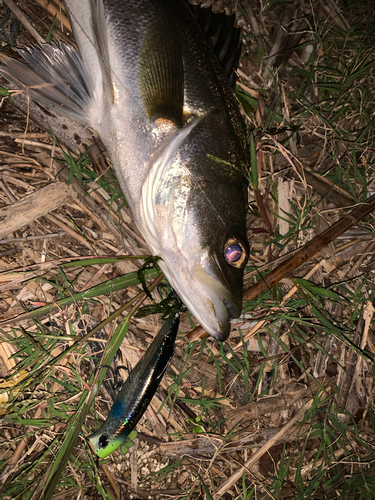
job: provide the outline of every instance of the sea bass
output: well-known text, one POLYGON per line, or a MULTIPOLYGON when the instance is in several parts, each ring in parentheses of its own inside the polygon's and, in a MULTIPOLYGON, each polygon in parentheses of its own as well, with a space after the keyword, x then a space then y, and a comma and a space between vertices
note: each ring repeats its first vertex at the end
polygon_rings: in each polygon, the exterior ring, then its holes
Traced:
POLYGON ((229 82, 212 49, 186 2, 182 0, 67 0, 66 2, 79 52, 65 44, 48 44, 19 51, 28 65, 9 59, 0 72, 5 78, 23 88, 38 102, 96 130, 104 143, 122 189, 138 227, 153 254, 161 256, 160 266, 169 282, 193 315, 210 335, 221 342, 229 336, 231 318, 239 317, 241 311, 243 273, 248 253, 246 233, 247 181, 244 172, 249 162, 244 127, 229 82))

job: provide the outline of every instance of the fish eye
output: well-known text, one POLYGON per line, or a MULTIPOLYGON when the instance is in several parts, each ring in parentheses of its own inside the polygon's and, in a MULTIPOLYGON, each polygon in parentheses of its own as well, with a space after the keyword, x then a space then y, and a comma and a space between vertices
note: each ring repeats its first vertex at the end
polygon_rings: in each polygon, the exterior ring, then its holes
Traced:
POLYGON ((243 266, 246 261, 247 257, 245 249, 242 243, 238 240, 231 238, 226 243, 224 249, 224 257, 227 263, 232 266, 239 268, 243 266))
POLYGON ((100 448, 104 448, 108 445, 109 441, 108 437, 104 434, 102 434, 99 439, 98 443, 100 448))

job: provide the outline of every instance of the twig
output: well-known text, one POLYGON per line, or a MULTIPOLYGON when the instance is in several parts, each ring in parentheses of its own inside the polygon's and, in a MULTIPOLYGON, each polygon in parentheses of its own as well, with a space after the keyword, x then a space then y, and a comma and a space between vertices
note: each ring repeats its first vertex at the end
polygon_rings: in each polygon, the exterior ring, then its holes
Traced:
MULTIPOLYGON (((29 437, 24 437, 18 444, 12 456, 8 461, 5 469, 0 477, 0 481, 4 483, 9 476, 17 469, 17 464, 20 459, 24 454, 25 449, 28 443, 29 437)), ((34 419, 41 418, 42 412, 43 402, 37 408, 34 414, 34 419)))
POLYGON ((259 37, 261 34, 258 22, 252 7, 250 3, 249 2, 244 10, 242 10, 240 6, 240 9, 244 16, 248 21, 255 36, 259 37))
MULTIPOLYGON (((243 346, 242 342, 246 342, 258 332, 268 321, 267 317, 266 317, 259 321, 253 326, 249 330, 241 341, 235 346, 234 351, 238 350, 243 346)), ((192 342, 192 341, 205 338, 208 334, 200 325, 188 333, 187 339, 192 342)), ((284 304, 297 292, 298 288, 295 286, 293 286, 284 297, 280 305, 280 307, 284 304)), ((321 262, 318 262, 303 278, 307 280, 310 279, 321 266, 321 262)), ((233 357, 232 353, 228 353, 227 357, 230 359, 233 357)), ((271 315, 271 311, 269 311, 267 316, 271 315)))
MULTIPOLYGON (((255 333, 269 320, 265 319, 258 322, 255 326, 251 328, 249 332, 244 336, 243 341, 246 342, 255 335, 255 333)), ((283 307, 287 302, 298 290, 298 286, 293 286, 286 294, 283 298, 280 304, 280 307, 283 307)), ((322 261, 319 261, 304 277, 304 279, 308 280, 318 271, 321 266, 322 261)), ((235 351, 240 349, 243 345, 242 341, 236 345, 234 349, 235 351)), ((268 317, 271 313, 271 310, 267 315, 268 317)))
POLYGON ((289 430, 306 412, 310 407, 312 405, 313 399, 311 399, 304 404, 290 420, 287 424, 286 424, 264 445, 233 474, 222 485, 216 493, 216 498, 223 496, 242 476, 243 472, 253 466, 255 462, 269 450, 278 440, 282 438, 283 434, 289 430))
POLYGON ((240 424, 244 424, 247 422, 262 418, 265 414, 283 410, 291 406, 305 398, 313 396, 318 391, 301 384, 297 385, 295 384, 284 393, 260 398, 256 401, 236 409, 231 409, 228 411, 224 411, 224 415, 227 419, 226 425, 229 430, 240 424))
POLYGON ((250 288, 245 291, 244 298, 250 300, 257 298, 263 292, 269 290, 281 280, 294 271, 301 265, 306 262, 330 243, 360 221, 363 218, 375 209, 375 195, 374 195, 358 206, 349 214, 338 221, 329 228, 318 235, 296 252, 293 252, 293 255, 250 288))
POLYGON ((0 187, 6 195, 10 202, 12 203, 16 203, 17 201, 17 200, 13 195, 5 184, 0 180, 0 187))
MULTIPOLYGON (((358 206, 349 214, 338 221, 329 228, 318 235, 305 245, 296 251, 291 252, 289 257, 285 256, 286 260, 255 284, 247 289, 244 293, 243 299, 254 300, 263 292, 269 290, 281 280, 291 273, 319 252, 330 243, 347 231, 375 209, 375 195, 374 195, 358 206)), ((187 337, 190 341, 204 338, 208 335, 202 327, 197 327, 189 333, 187 337)))
MULTIPOLYGON (((191 439, 185 434, 186 440, 165 442, 152 451, 152 455, 159 454, 164 457, 173 458, 179 458, 183 456, 191 458, 200 458, 210 455, 212 456, 211 463, 216 459, 219 453, 225 453, 229 454, 238 451, 243 451, 251 449, 257 449, 264 444, 268 443, 279 430, 279 428, 264 428, 259 430, 241 431, 240 433, 236 432, 235 437, 229 440, 225 438, 215 435, 205 434, 197 435, 191 439)), ((297 424, 288 429, 272 446, 276 446, 285 443, 305 440, 310 437, 311 427, 310 423, 301 425, 297 424)))
POLYGON ((54 145, 52 145, 36 141, 28 139, 24 139, 23 137, 21 138, 16 138, 14 142, 19 143, 24 145, 33 146, 46 149, 51 150, 54 148, 54 145))
POLYGON ((276 38, 268 56, 266 60, 266 66, 263 71, 262 77, 266 82, 271 80, 271 75, 270 70, 273 66, 277 56, 287 35, 286 28, 285 28, 289 23, 291 19, 292 15, 292 11, 289 7, 285 11, 283 20, 279 26, 276 38))
POLYGON ((0 131, 0 137, 9 137, 14 139, 15 138, 22 138, 26 137, 31 139, 32 138, 36 139, 41 138, 50 138, 50 134, 49 134, 42 132, 28 132, 27 131, 26 136, 24 132, 0 131))
POLYGON ((59 227, 63 231, 67 234, 71 236, 92 251, 93 247, 88 240, 87 240, 79 233, 71 228, 56 215, 47 214, 45 216, 50 222, 59 227))
MULTIPOLYGON (((63 183, 57 182, 48 185, 24 197, 10 205, 0 208, 0 239, 41 217, 46 215, 50 212, 59 208, 64 204, 77 197, 72 187, 63 183)), ((5 190, 5 185, 1 187, 5 190)), ((5 193, 9 196, 8 192, 5 193)))
MULTIPOLYGON (((180 496, 182 493, 182 491, 178 489, 172 489, 174 488, 169 489, 159 490, 154 489, 150 490, 146 490, 138 488, 136 492, 139 497, 143 499, 143 498, 147 499, 151 497, 152 496, 156 496, 160 495, 162 498, 166 498, 166 495, 171 496, 180 496)), ((131 487, 131 482, 116 477, 116 481, 121 484, 127 485, 127 486, 131 487)))
POLYGON ((47 0, 36 0, 38 4, 48 11, 51 15, 56 17, 56 18, 64 27, 70 31, 72 31, 72 30, 68 17, 61 13, 60 9, 56 6, 54 2, 51 2, 47 0))
POLYGON ((79 498, 78 494, 83 491, 90 488, 85 488, 85 486, 81 487, 83 488, 72 488, 68 490, 65 490, 56 494, 51 497, 51 500, 64 500, 68 498, 79 498))
POLYGON ((22 242, 34 240, 45 239, 49 238, 60 237, 64 235, 65 233, 64 231, 60 231, 57 233, 50 233, 41 235, 29 236, 18 238, 11 238, 0 240, 0 244, 4 244, 14 242, 22 242))
MULTIPOLYGON (((309 473, 314 469, 319 469, 326 459, 327 458, 323 458, 317 461, 313 459, 308 465, 304 466, 301 470, 301 475, 304 476, 309 473)), ((337 450, 332 450, 332 457, 330 460, 330 464, 331 466, 336 465, 341 457, 347 454, 347 450, 341 448, 337 450)))
POLYGON ((136 493, 138 488, 137 474, 137 470, 138 448, 138 439, 134 439, 134 447, 133 445, 130 451, 130 458, 131 480, 131 487, 136 493))
MULTIPOLYGON (((345 207, 354 205, 355 203, 354 199, 346 192, 330 180, 309 168, 305 166, 303 173, 306 178, 307 183, 311 185, 314 191, 315 191, 320 195, 326 197, 326 199, 338 207, 345 207)), ((297 179, 298 181, 299 177, 295 170, 291 169, 289 175, 297 179)))
MULTIPOLYGON (((83 289, 89 289, 98 278, 111 267, 112 264, 104 264, 90 279, 85 285, 83 289)), ((120 256, 124 254, 125 253, 125 249, 120 249, 116 254, 116 256, 120 256)))

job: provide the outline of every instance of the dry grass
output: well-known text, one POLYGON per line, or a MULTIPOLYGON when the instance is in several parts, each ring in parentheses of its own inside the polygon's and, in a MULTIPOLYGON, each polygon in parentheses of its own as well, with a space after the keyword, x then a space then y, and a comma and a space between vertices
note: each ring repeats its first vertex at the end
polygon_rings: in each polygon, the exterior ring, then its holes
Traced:
MULTIPOLYGON (((97 465, 82 435, 97 427, 106 416, 115 396, 110 379, 101 384, 106 370, 93 371, 104 351, 107 362, 113 359, 120 343, 120 363, 133 367, 159 327, 158 316, 127 317, 135 301, 145 300, 136 274, 145 260, 124 257, 149 255, 133 222, 99 143, 86 152, 93 135, 58 120, 51 125, 62 147, 33 121, 45 126, 49 117, 19 94, 11 102, 30 115, 18 111, 5 95, 0 111, 0 320, 1 416, 0 451, 1 499, 39 499, 46 488, 46 498, 186 498, 221 498, 366 499, 375 497, 374 463, 373 367, 374 351, 374 218, 372 212, 333 241, 330 237, 296 269, 286 268, 269 290, 245 295, 243 317, 234 326, 229 340, 223 346, 206 339, 189 316, 183 316, 173 363, 138 428, 138 439, 125 457, 119 451, 97 465), (93 403, 93 386, 102 387, 93 403), (59 196, 45 194, 57 188, 59 196), (55 184, 71 180, 70 186, 55 184)), ((248 224, 251 253, 244 283, 247 289, 285 260, 285 254, 305 245, 373 195, 374 173, 374 15, 366 4, 301 3, 222 2, 204 2, 235 10, 244 40, 237 93, 252 140, 251 187, 248 224)), ((63 15, 58 3, 19 0, 19 7, 44 40, 51 29, 53 8, 63 15)), ((35 42, 4 4, 0 9, 0 35, 4 52, 10 54, 11 46, 35 42)), ((52 37, 70 40, 62 15, 53 28, 52 37)), ((157 279, 158 270, 150 265, 147 282, 157 279)))

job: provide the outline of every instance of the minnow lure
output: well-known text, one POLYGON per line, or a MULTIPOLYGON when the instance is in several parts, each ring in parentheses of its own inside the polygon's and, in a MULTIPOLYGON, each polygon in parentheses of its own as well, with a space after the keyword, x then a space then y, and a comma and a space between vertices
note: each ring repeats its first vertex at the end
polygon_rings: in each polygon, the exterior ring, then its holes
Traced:
POLYGON ((105 458, 111 453, 121 446, 143 415, 160 383, 164 373, 169 364, 174 352, 174 346, 179 324, 179 312, 176 316, 166 321, 141 359, 132 371, 118 394, 110 411, 107 419, 99 430, 88 437, 95 450, 96 454, 101 458, 105 458))

